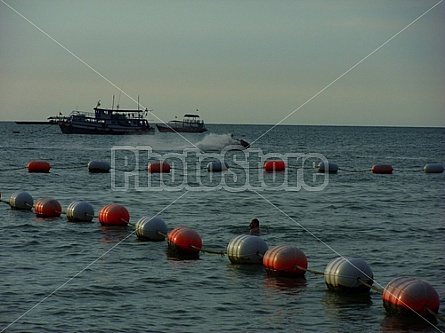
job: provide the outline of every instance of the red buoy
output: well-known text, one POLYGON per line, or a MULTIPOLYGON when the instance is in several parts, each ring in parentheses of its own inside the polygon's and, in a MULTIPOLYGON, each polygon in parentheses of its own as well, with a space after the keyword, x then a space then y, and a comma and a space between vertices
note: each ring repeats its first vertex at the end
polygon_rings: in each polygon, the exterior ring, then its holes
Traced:
POLYGON ((162 162, 162 161, 160 162, 154 162, 149 164, 148 167, 148 172, 153 173, 169 173, 171 169, 171 166, 166 162, 162 162))
POLYGON ((408 277, 400 277, 391 280, 385 288, 382 296, 383 304, 387 312, 392 314, 410 317, 417 316, 416 313, 423 317, 430 317, 433 315, 427 310, 429 309, 437 314, 440 304, 440 299, 438 294, 430 284, 414 278, 408 277))
POLYGON ((266 161, 264 165, 264 168, 266 172, 283 171, 285 170, 286 166, 284 161, 280 160, 269 160, 271 161, 266 161))
POLYGON ((393 168, 391 165, 387 164, 375 164, 377 165, 373 165, 371 171, 376 174, 392 174, 393 170, 393 168))
POLYGON ((98 217, 100 223, 104 225, 125 226, 129 223, 130 219, 130 215, 128 211, 124 206, 117 204, 108 204, 100 209, 98 217))
POLYGON ((36 216, 45 218, 52 217, 58 217, 62 214, 62 209, 60 203, 56 200, 52 198, 42 198, 37 201, 34 209, 36 216))
POLYGON ((38 160, 34 161, 29 162, 27 168, 28 168, 28 172, 39 173, 49 173, 51 167, 49 163, 47 161, 43 161, 38 160))
POLYGON ((287 245, 282 245, 271 248, 264 254, 263 261, 263 265, 266 271, 270 275, 284 276, 293 277, 300 277, 304 276, 306 269, 308 265, 307 259, 305 255, 298 247, 287 245), (304 270, 299 268, 298 267, 304 268, 304 270))
POLYGON ((195 231, 187 227, 177 227, 171 231, 168 235, 168 251, 170 255, 178 258, 185 259, 198 259, 200 250, 202 246, 202 240, 199 234, 195 231))

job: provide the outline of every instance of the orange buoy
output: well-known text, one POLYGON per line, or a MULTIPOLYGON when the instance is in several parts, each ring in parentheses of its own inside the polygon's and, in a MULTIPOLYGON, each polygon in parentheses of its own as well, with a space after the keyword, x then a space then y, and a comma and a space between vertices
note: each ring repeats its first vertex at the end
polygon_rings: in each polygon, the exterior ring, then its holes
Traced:
POLYGON ((295 246, 285 245, 281 245, 269 249, 264 255, 263 261, 263 265, 266 271, 270 275, 284 276, 293 277, 301 277, 305 274, 308 264, 306 256, 299 248, 295 246), (305 269, 300 269, 299 267, 303 268, 305 269))
POLYGON ((117 204, 108 204, 100 209, 98 217, 100 223, 104 225, 125 226, 129 223, 130 219, 130 215, 128 211, 124 206, 117 204))
POLYGON ((371 171, 376 174, 392 174, 393 170, 393 168, 391 165, 387 164, 375 164, 377 165, 373 165, 371 171))
POLYGON ((180 259, 198 259, 200 250, 202 246, 202 240, 199 234, 195 231, 187 227, 177 227, 171 231, 168 235, 168 251, 169 255, 173 256, 180 259))
POLYGON ((264 167, 265 171, 267 172, 284 171, 286 167, 285 162, 282 160, 271 160, 265 162, 264 167))
POLYGON ((39 173, 49 173, 51 167, 49 163, 47 161, 35 160, 37 161, 33 161, 29 162, 27 168, 28 168, 28 172, 39 173))
POLYGON ((160 162, 154 162, 149 164, 148 167, 148 172, 153 173, 169 173, 171 169, 171 166, 166 162, 162 162, 162 161, 160 162))
POLYGON ((385 288, 382 295, 383 305, 388 313, 408 317, 419 316, 430 318, 433 316, 427 309, 437 313, 440 305, 440 299, 438 294, 434 288, 430 284, 414 278, 408 277, 401 277, 391 280, 385 288))
POLYGON ((60 203, 56 200, 52 198, 42 198, 37 201, 34 208, 35 214, 39 217, 47 218, 48 217, 57 217, 61 215, 62 211, 62 209, 60 203))

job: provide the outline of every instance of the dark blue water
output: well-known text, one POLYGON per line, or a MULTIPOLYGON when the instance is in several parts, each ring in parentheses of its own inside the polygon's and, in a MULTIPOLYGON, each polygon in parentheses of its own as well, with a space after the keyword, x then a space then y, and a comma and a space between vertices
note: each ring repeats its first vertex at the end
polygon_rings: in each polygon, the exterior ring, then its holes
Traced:
MULTIPOLYGON (((242 125, 208 125, 211 134, 185 136, 187 140, 173 134, 160 134, 141 136, 109 136, 63 135, 56 126, 37 126, 0 123, 0 190, 5 200, 18 190, 30 193, 34 199, 53 196, 66 208, 72 201, 85 200, 92 204, 96 213, 107 203, 117 203, 127 207, 133 223, 143 216, 160 214, 170 229, 186 225, 201 234, 204 248, 225 250, 230 240, 247 232, 250 220, 255 217, 260 220, 263 231, 261 236, 270 247, 284 244, 298 246, 307 256, 310 268, 322 272, 330 261, 340 256, 358 257, 367 261, 374 272, 375 285, 383 287, 394 278, 402 276, 415 277, 432 285, 439 294, 443 309, 445 301, 445 174, 424 174, 423 167, 426 163, 445 162, 445 128, 340 127, 318 126, 278 126, 269 131, 270 126, 242 125), (147 175, 146 164, 159 156, 169 158, 176 167, 167 175, 147 175), (262 163, 267 156, 289 158, 287 173, 271 174, 263 172, 262 163), (220 151, 230 141, 229 133, 253 143, 250 152, 220 151), (114 163, 115 171, 105 174, 90 174, 86 166, 90 160, 106 160, 114 163), (327 176, 317 174, 313 167, 324 157, 340 167, 339 173, 327 176), (53 166, 49 174, 27 173, 27 162, 38 159, 47 160, 53 166), (215 158, 226 159, 231 167, 225 174, 208 173, 204 166, 215 158), (371 166, 378 163, 389 163, 395 168, 392 175, 371 174, 371 166), (193 144, 204 150, 199 152, 193 144)), ((69 223, 64 215, 53 219, 38 218, 30 211, 17 211, 2 203, 0 207, 0 329, 9 332, 228 332, 445 332, 445 324, 396 318, 385 313, 380 293, 373 291, 364 297, 341 295, 328 291, 322 277, 308 273, 303 280, 269 277, 262 266, 233 265, 226 256, 202 253, 199 260, 178 261, 166 258, 167 242, 143 242, 138 240, 132 227, 118 229, 101 226, 97 219, 90 223, 69 223)))

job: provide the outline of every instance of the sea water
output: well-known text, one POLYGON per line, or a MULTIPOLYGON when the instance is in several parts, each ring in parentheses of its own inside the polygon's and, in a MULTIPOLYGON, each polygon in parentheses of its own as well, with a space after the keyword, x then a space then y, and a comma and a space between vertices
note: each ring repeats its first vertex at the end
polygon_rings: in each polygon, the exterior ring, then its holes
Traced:
MULTIPOLYGON (((424 174, 424 164, 445 162, 445 128, 231 125, 208 125, 209 133, 180 135, 168 133, 134 136, 63 135, 56 125, 20 125, 4 121, 0 126, 0 190, 5 201, 16 191, 27 191, 35 200, 46 197, 56 198, 64 209, 73 201, 86 200, 95 208, 95 215, 107 203, 121 204, 129 210, 131 224, 146 215, 162 217, 170 230, 179 226, 188 226, 200 234, 204 248, 224 251, 232 238, 249 233, 250 219, 259 218, 262 230, 261 236, 269 246, 292 245, 299 247, 307 256, 309 268, 322 272, 330 261, 340 256, 360 258, 367 261, 374 273, 375 285, 383 288, 394 278, 403 276, 414 277, 429 283, 439 293, 442 307, 438 312, 445 313, 445 174, 424 174), (147 165, 152 159, 170 159, 175 166, 169 175, 148 175, 147 165), (262 166, 265 159, 284 159, 289 164, 285 172, 267 173, 262 166), (47 160, 52 166, 50 174, 28 173, 26 166, 31 160, 47 160), (113 167, 110 173, 98 174, 88 173, 87 164, 93 160, 108 160, 113 167), (316 165, 324 159, 339 166, 338 174, 317 174, 316 165), (229 171, 210 174, 205 165, 215 159, 228 161, 229 171), (378 163, 390 163, 395 171, 390 175, 372 174, 371 166, 378 163), (247 151, 225 149, 235 142, 230 134, 253 144, 247 151)), ((343 295, 328 290, 322 276, 306 273, 304 280, 268 276, 261 265, 234 265, 224 256, 201 252, 199 260, 176 260, 166 255, 167 242, 139 242, 132 227, 114 228, 102 226, 95 217, 92 223, 69 223, 65 216, 46 219, 36 217, 32 211, 13 210, 3 202, 0 207, 0 330, 7 332, 391 332, 445 332, 445 324, 397 318, 386 313, 379 292, 373 291, 363 296, 343 295)))

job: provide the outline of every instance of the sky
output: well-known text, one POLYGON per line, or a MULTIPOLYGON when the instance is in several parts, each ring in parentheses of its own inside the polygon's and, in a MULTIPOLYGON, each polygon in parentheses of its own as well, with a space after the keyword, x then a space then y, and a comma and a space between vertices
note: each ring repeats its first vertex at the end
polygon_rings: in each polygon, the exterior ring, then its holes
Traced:
POLYGON ((91 0, 0 0, 0 121, 27 120, 43 120, 60 112, 67 115, 73 110, 91 111, 99 99, 103 107, 111 107, 113 94, 121 108, 137 108, 138 95, 141 106, 154 110, 149 119, 155 122, 165 122, 196 110, 207 123, 247 124, 412 126, 445 126, 445 2, 438 0, 372 0, 368 1, 308 0, 295 1, 239 0, 158 0, 109 1, 91 0))

